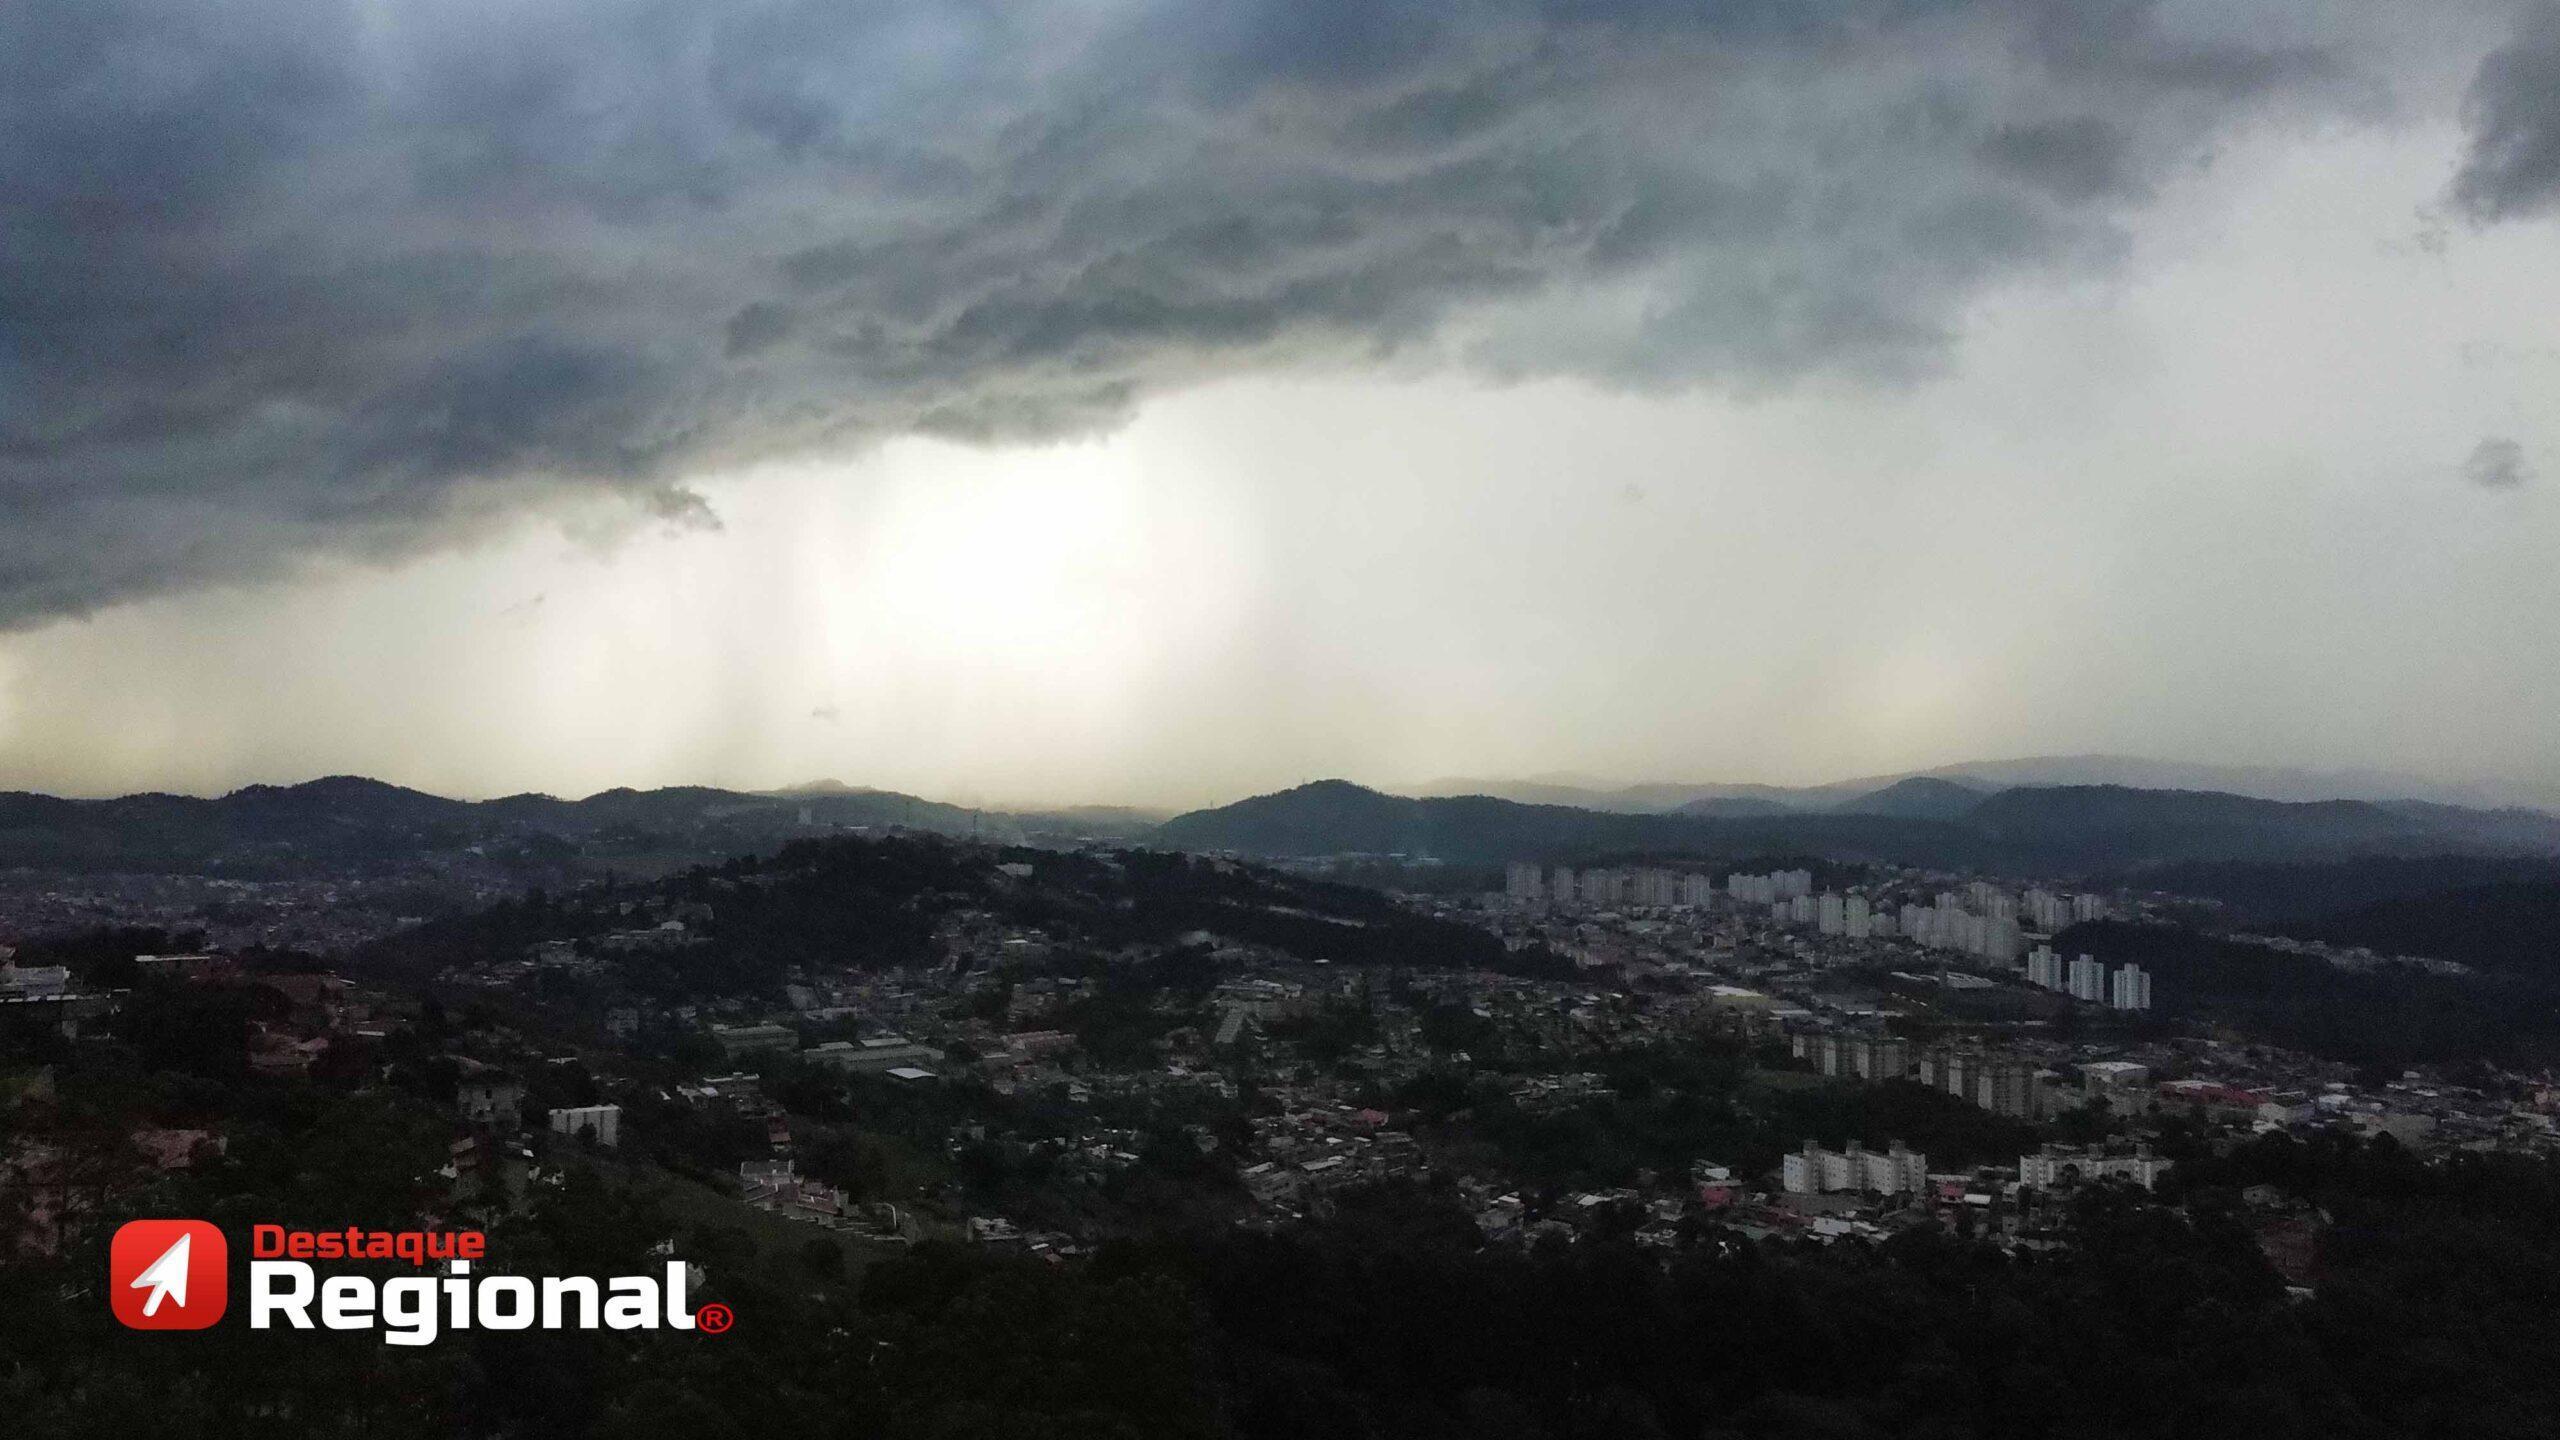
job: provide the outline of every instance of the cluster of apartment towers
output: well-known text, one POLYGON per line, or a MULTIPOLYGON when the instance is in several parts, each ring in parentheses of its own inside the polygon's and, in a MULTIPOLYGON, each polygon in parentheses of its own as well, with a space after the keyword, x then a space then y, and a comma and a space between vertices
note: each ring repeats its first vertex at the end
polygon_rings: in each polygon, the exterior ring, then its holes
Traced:
POLYGON ((2106 966, 2085 953, 2067 963, 2048 946, 2039 946, 2027 956, 2026 975, 2031 984, 2066 993, 2081 1001, 2106 1005, 2117 1010, 2149 1010, 2152 1006, 2152 977, 2137 965, 2128 964, 2110 973, 2106 966))
MULTIPOLYGON (((1735 904, 1767 904, 1773 924, 1814 927, 1821 934, 1851 939, 1906 938, 1926 948, 1956 951, 2016 970, 2024 953, 2027 980, 2036 985, 2121 1010, 2151 1009, 2150 976, 2130 964, 2112 975, 2086 954, 2067 965, 2046 946, 2026 953, 2028 930, 2053 933, 2071 924, 2106 918, 2105 898, 2094 894, 2061 894, 2038 887, 2017 895, 1987 881, 1972 881, 1964 892, 1939 891, 1933 904, 1910 901, 1897 907, 1876 905, 1862 892, 1814 894, 1812 871, 1797 869, 1755 875, 1736 872, 1727 877, 1723 891, 1735 904)), ((1516 902, 1696 909, 1710 904, 1718 888, 1710 875, 1657 868, 1544 868, 1530 862, 1509 865, 1505 891, 1516 902)))
POLYGON ((1907 1080, 2012 1118, 2038 1120, 2049 1119, 2066 1104, 2055 1075, 2022 1055, 1947 1045, 1916 1047, 1904 1036, 1801 1030, 1790 1037, 1791 1051, 1827 1077, 1872 1081, 1907 1080))

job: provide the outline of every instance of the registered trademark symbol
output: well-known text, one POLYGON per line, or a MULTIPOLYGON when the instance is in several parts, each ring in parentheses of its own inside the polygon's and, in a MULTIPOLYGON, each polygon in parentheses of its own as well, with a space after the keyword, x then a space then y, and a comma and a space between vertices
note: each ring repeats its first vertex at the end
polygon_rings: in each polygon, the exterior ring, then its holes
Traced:
POLYGON ((733 1311, 726 1304, 713 1303, 702 1306, 696 1313, 695 1318, 698 1327, 705 1333, 715 1335, 726 1333, 734 1323, 733 1311))

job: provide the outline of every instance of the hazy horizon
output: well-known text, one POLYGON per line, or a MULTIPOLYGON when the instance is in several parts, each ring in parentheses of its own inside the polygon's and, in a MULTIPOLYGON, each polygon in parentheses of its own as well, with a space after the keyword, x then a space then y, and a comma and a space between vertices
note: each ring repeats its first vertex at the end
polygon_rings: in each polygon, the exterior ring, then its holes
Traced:
MULTIPOLYGON (((1820 805, 1919 776, 1951 778, 1985 792, 2036 785, 2125 785, 2137 788, 2219 791, 2292 802, 2320 799, 2421 800, 2483 808, 2527 808, 2560 813, 2560 795, 2498 785, 2477 786, 2379 770, 2318 771, 2282 766, 2229 767, 2128 755, 2086 754, 1959 760, 1901 771, 1833 776, 1800 782, 1723 778, 1616 777, 1564 770, 1505 776, 1374 777, 1342 773, 1314 774, 1251 791, 1209 792, 1175 800, 1117 796, 1005 796, 974 791, 916 792, 845 776, 808 776, 788 782, 679 780, 645 786, 610 785, 591 790, 541 787, 476 794, 409 785, 395 777, 347 772, 257 778, 217 790, 60 792, 59 798, 96 801, 162 793, 212 800, 251 787, 287 788, 341 778, 363 779, 473 804, 533 794, 574 801, 613 791, 701 788, 774 796, 827 792, 903 794, 918 800, 1010 814, 1115 809, 1168 817, 1321 782, 1345 782, 1390 795, 1423 798, 1481 793, 1513 796, 1534 803, 1576 804, 1570 793, 1551 797, 1542 792, 1584 792, 1596 799, 1634 792, 1776 791, 1820 805), (2029 778, 2001 779, 2000 774, 2029 772, 2029 778)), ((1658 806, 1626 806, 1632 811, 1677 808, 1668 800, 1658 806)))
POLYGON ((434 0, 263 0, 224 14, 38 0, 8 17, 0 180, 14 244, 0 292, 0 786, 88 796, 364 774, 447 795, 845 781, 976 803, 1208 804, 1333 774, 1385 785, 1560 772, 1808 785, 2001 755, 2168 754, 2213 764, 2386 771, 2521 796, 2560 796, 2559 572, 2560 8, 2550 4, 1870 3, 1789 13, 1489 2, 1453 16, 1344 5, 747 8, 680 18, 613 0, 513 11, 434 0))

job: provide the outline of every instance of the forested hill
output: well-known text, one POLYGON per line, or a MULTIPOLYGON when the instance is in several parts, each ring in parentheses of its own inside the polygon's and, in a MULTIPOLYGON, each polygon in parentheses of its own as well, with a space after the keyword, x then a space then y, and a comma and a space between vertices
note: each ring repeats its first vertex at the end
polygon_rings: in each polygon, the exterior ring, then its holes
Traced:
POLYGON ((2550 917, 2560 913, 2560 861, 2550 857, 2446 856, 2376 857, 2325 863, 2210 862, 2161 867, 2126 878, 2134 886, 2222 902, 2243 927, 2378 952, 2459 962, 2487 971, 2560 977, 2560 936, 2555 936, 2550 917))
POLYGON ((1564 859, 1610 852, 1645 851, 1713 856, 1784 852, 2040 875, 2091 873, 2192 861, 2325 859, 2367 855, 2560 853, 2560 822, 2522 812, 2391 806, 2355 801, 2287 803, 2212 792, 2143 790, 2117 786, 2032 787, 2007 790, 1970 802, 1944 791, 1880 797, 1880 809, 1936 813, 1633 814, 1525 804, 1484 796, 1415 799, 1389 795, 1338 780, 1320 782, 1174 818, 1156 832, 1158 844, 1272 857, 1392 852, 1466 863, 1564 859))
POLYGON ((775 854, 697 867, 659 880, 552 895, 538 892, 464 916, 431 922, 374 945, 360 959, 364 965, 420 972, 511 957, 540 942, 565 941, 591 954, 609 951, 635 988, 664 993, 722 993, 771 984, 796 967, 882 968, 934 962, 947 924, 968 919, 1036 935, 1061 946, 1107 955, 1131 947, 1237 944, 1268 947, 1308 961, 1497 969, 1539 968, 1554 963, 1540 954, 1511 954, 1489 932, 1409 912, 1375 890, 1317 881, 1230 861, 1155 851, 1053 852, 911 836, 798 841, 775 854), (663 943, 631 939, 647 926, 676 925, 663 943))
POLYGON ((2229 907, 2245 922, 2263 929, 2286 930, 2366 906, 2512 882, 2560 882, 2560 857, 2526 855, 2504 856, 2438 855, 2430 856, 2379 856, 2327 862, 2200 861, 2155 867, 2121 877, 2131 887, 2215 900, 2229 907))
POLYGON ((1932 819, 1962 820, 1984 801, 1986 790, 1936 777, 1914 776, 1854 797, 1832 808, 1842 813, 1899 816, 1932 819))
POLYGON ((2224 1024, 2255 1039, 2339 1060, 2382 1067, 2391 1074, 2412 1065, 2454 1065, 2484 1061, 2532 1071, 2560 1062, 2560 975, 2496 972, 2465 976, 2432 974, 2395 964, 2349 969, 2315 956, 2174 926, 2104 921, 2072 926, 2053 939, 2054 948, 2067 955, 2090 954, 2107 965, 2138 964, 2155 978, 2161 1017, 2224 1024))
POLYGON ((2545 878, 2466 887, 2434 894, 2376 900, 2293 928, 2302 937, 2366 947, 2384 954, 2415 955, 2455 961, 2490 970, 2560 982, 2560 936, 2554 936, 2553 919, 2560 914, 2560 879, 2545 878))
POLYGON ((482 801, 452 799, 360 777, 338 776, 287 786, 255 785, 213 799, 154 793, 88 801, 21 792, 0 792, 0 865, 43 869, 196 873, 262 878, 341 873, 469 859, 535 870, 652 862, 678 864, 777 848, 790 840, 849 827, 902 828, 1007 841, 1037 834, 1128 836, 1145 829, 1150 816, 1092 807, 1050 815, 986 812, 894 792, 824 785, 771 794, 689 786, 642 790, 617 788, 574 800, 532 793, 482 801))

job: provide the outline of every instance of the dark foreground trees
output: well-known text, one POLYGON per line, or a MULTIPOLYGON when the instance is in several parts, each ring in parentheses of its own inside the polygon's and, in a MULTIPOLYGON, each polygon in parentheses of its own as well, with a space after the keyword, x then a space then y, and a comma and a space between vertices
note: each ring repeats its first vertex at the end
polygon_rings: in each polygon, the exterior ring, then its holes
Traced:
MULTIPOLYGON (((707 1294, 737 1308, 730 1334, 456 1334, 423 1351, 390 1351, 371 1335, 255 1334, 232 1322, 200 1335, 128 1335, 106 1317, 95 1245, 0 1266, 1 1398, 22 1434, 509 1434, 1021 1437, 1770 1437, 1965 1436, 2296 1437, 2548 1435, 2560 1405, 2560 1172, 2545 1161, 2470 1158, 2429 1166, 2385 1145, 2267 1141, 2194 1166, 2178 1211, 2122 1191, 2083 1196, 2071 1250, 2020 1259, 1924 1230, 1874 1246, 1756 1244, 1713 1232, 1673 1259, 1613 1243, 1488 1252, 1461 1213, 1411 1191, 1354 1198, 1333 1221, 1276 1236, 1232 1231, 1125 1244, 1065 1266, 934 1245, 847 1276, 808 1261, 805 1241, 723 1232, 707 1294), (2263 1258, 2244 1188, 2271 1186, 2295 1219, 2318 1226, 2313 1295, 2290 1292, 2263 1258)), ((656 1237, 690 1235, 642 1194, 583 1176, 492 1228, 492 1249, 537 1272, 639 1266, 656 1237)), ((178 1182, 150 1204, 230 1216, 325 1164, 335 1194, 372 1212, 399 1203, 408 1142, 399 1116, 370 1102, 327 1119, 375 1127, 376 1143, 299 1162, 279 1152, 178 1182)))

